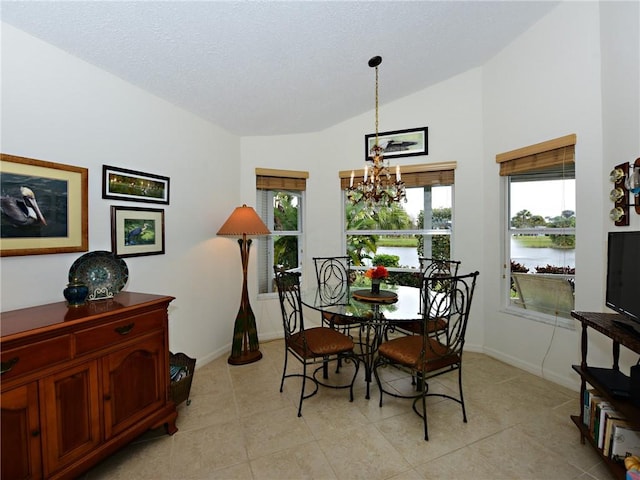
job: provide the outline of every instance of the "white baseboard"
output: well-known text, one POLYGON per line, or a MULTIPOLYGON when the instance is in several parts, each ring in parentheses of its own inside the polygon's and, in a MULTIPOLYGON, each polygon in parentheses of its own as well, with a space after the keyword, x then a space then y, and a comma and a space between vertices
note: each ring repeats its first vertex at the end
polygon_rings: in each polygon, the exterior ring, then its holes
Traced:
MULTIPOLYGON (((198 358, 195 369, 196 370, 221 357, 228 356, 231 351, 231 342, 222 347, 208 354, 203 357, 198 358)), ((282 339, 283 337, 281 332, 274 332, 270 334, 261 333, 259 340, 260 342, 264 342, 273 340, 282 339)))
MULTIPOLYGON (((540 365, 522 361, 521 359, 508 355, 496 350, 488 348, 482 348, 479 350, 471 350, 484 353, 491 357, 535 375, 560 385, 577 392, 580 390, 580 381, 577 374, 573 377, 547 370, 541 371, 540 365)), ((569 365, 566 372, 573 372, 569 365)))

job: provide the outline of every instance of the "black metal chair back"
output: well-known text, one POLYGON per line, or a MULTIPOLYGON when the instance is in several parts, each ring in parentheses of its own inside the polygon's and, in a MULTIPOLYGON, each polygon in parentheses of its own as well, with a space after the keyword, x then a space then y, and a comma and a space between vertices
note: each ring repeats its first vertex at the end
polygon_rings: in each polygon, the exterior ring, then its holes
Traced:
POLYGON ((465 340, 465 335, 473 296, 477 279, 478 271, 467 275, 444 277, 429 277, 424 279, 423 290, 427 292, 425 312, 423 314, 423 321, 425 326, 439 319, 445 320, 444 327, 437 329, 424 328, 423 339, 423 347, 425 351, 423 360, 427 365, 420 369, 427 372, 433 369, 430 365, 438 366, 440 358, 456 356, 461 358, 465 340))
POLYGON ((350 289, 351 258, 348 256, 338 256, 334 257, 313 257, 315 268, 318 291, 324 301, 330 304, 340 304, 347 303, 350 289))
POLYGON ((448 277, 457 275, 461 262, 447 259, 431 258, 422 257, 419 259, 422 278, 420 284, 420 308, 419 313, 424 313, 424 305, 428 302, 425 298, 426 289, 425 291, 424 286, 425 279, 430 278, 436 279, 439 277, 448 277))
POLYGON ((304 331, 304 321, 301 298, 300 285, 300 272, 288 272, 275 269, 275 279, 280 303, 283 322, 283 328, 285 337, 285 341, 295 334, 304 331))

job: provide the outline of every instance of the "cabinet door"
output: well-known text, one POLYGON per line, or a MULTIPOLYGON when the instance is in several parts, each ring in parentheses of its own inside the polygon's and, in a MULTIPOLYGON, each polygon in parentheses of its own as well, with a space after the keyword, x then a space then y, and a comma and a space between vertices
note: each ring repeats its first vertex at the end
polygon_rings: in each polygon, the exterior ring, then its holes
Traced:
POLYGON ((137 342, 109 355, 103 360, 104 398, 104 410, 106 439, 116 435, 155 411, 166 403, 168 378, 165 363, 166 363, 163 331, 156 334, 144 337, 137 342))
POLYGON ((33 382, 2 393, 1 398, 0 426, 1 448, 1 479, 37 479, 42 477, 41 444, 39 417, 37 383, 33 382))
POLYGON ((45 463, 45 472, 47 476, 66 465, 87 454, 102 441, 99 405, 99 389, 97 361, 94 360, 65 370, 44 378, 42 382, 41 410, 45 427, 43 435, 43 452, 45 463))

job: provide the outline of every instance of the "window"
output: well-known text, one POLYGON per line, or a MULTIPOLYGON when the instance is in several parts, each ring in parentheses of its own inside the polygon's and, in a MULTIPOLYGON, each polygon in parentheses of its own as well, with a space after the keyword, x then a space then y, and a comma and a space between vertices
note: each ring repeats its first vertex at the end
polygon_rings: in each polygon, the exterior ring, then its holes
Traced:
MULTIPOLYGON (((344 233, 346 245, 346 253, 351 257, 353 269, 363 271, 372 265, 383 265, 390 270, 389 281, 393 283, 418 286, 420 277, 415 275, 420 268, 419 258, 426 257, 451 258, 450 241, 453 228, 452 221, 452 204, 455 162, 407 166, 402 167, 401 174, 406 187, 407 201, 398 203, 389 208, 383 208, 373 213, 362 204, 351 205, 344 194, 344 233)), ((340 172, 341 186, 344 192, 350 181, 351 171, 340 172)), ((362 177, 363 171, 355 173, 362 177)))
POLYGON ((293 271, 302 271, 302 253, 304 242, 303 228, 304 196, 306 185, 307 172, 301 172, 265 169, 256 169, 257 205, 257 212, 273 234, 259 238, 260 244, 258 251, 259 287, 258 294, 275 293, 274 276, 274 265, 293 271))
POLYGON ((500 175, 504 177, 503 183, 506 195, 504 249, 505 254, 504 269, 506 306, 514 312, 524 314, 538 320, 567 325, 573 327, 573 322, 557 322, 558 318, 570 318, 570 312, 574 308, 575 234, 576 211, 575 206, 575 134, 499 155, 495 158, 500 164, 500 175))

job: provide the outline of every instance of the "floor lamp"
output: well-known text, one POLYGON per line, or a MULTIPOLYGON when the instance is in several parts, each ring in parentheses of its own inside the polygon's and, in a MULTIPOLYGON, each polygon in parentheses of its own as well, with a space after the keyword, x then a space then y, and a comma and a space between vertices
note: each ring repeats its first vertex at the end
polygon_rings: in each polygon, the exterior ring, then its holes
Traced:
POLYGON ((271 233, 252 207, 243 204, 241 207, 237 207, 218 231, 216 235, 229 236, 242 236, 238 240, 241 256, 243 276, 241 303, 235 322, 231 354, 228 359, 228 363, 234 365, 240 365, 254 362, 262 358, 262 354, 259 350, 259 344, 255 316, 250 305, 247 286, 247 276, 249 253, 252 240, 247 238, 247 236, 267 235, 271 233))

